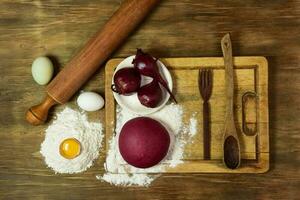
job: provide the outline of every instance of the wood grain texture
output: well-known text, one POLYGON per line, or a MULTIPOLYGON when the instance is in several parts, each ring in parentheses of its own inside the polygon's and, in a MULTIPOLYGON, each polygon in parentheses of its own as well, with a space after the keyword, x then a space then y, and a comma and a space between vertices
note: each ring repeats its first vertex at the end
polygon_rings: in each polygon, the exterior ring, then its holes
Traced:
MULTIPOLYGON (((197 131, 196 135, 190 138, 185 134, 187 143, 183 155, 184 163, 173 168, 167 168, 166 173, 263 173, 269 170, 269 144, 268 95, 266 92, 268 87, 267 60, 263 57, 236 57, 231 61, 236 68, 230 73, 235 76, 234 83, 231 79, 232 84, 231 89, 236 91, 230 95, 236 94, 232 98, 230 111, 234 116, 236 121, 232 121, 236 126, 236 134, 240 140, 241 148, 242 165, 239 169, 233 170, 227 168, 222 164, 223 157, 224 129, 225 124, 224 120, 228 111, 227 105, 228 91, 226 91, 225 83, 227 79, 224 64, 224 59, 221 57, 207 57, 197 58, 159 58, 172 74, 173 82, 173 92, 178 100, 179 105, 183 107, 183 124, 189 124, 191 116, 197 118, 197 131), (202 128, 204 124, 202 112, 204 109, 202 106, 202 99, 198 89, 198 78, 200 69, 211 69, 214 74, 211 101, 210 99, 211 111, 211 160, 205 160, 205 153, 203 149, 204 143, 203 132, 202 128), (255 92, 259 95, 258 106, 258 125, 259 133, 257 137, 250 137, 243 134, 242 129, 242 98, 244 93, 250 91, 255 92)), ((105 89, 106 101, 111 103, 106 105, 106 148, 107 152, 110 145, 110 141, 116 130, 116 105, 111 88, 111 82, 115 69, 123 59, 112 59, 105 65, 105 89)), ((166 159, 161 165, 169 165, 166 159)), ((119 163, 127 167, 128 163, 119 163)), ((113 173, 119 173, 116 171, 109 171, 113 173)), ((168 126, 168 124, 163 125, 168 126)))
MULTIPOLYGON (((242 0, 231 1, 213 0, 186 0, 180 1, 164 0, 142 25, 112 57, 124 57, 134 54, 137 46, 159 57, 222 56, 219 41, 225 33, 230 32, 234 49, 232 55, 256 55, 267 56, 269 63, 270 142, 271 160, 271 169, 268 173, 259 175, 211 174, 184 174, 165 175, 156 180, 149 188, 131 188, 123 189, 95 180, 95 175, 103 172, 103 153, 92 168, 84 173, 76 175, 56 175, 46 167, 38 152, 44 137, 44 131, 47 126, 33 127, 27 124, 24 119, 24 113, 31 104, 42 100, 45 88, 34 83, 31 76, 31 64, 34 58, 40 55, 50 55, 55 62, 57 72, 77 52, 99 27, 103 25, 120 4, 120 0, 78 0, 74 1, 64 0, 20 0, 16 1, 2 0, 0 4, 0 66, 2 75, 0 81, 0 156, 0 199, 86 199, 146 199, 295 199, 299 197, 300 176, 299 169, 300 159, 299 152, 300 108, 300 53, 300 29, 300 2, 296 0, 276 0, 272 1, 242 0)), ((102 69, 84 86, 84 90, 93 90, 104 94, 104 69, 102 69)), ((89 114, 90 119, 104 121, 104 109, 99 112, 89 114)), ((63 107, 58 107, 53 111, 59 111, 63 107)), ((76 107, 73 101, 70 105, 76 107)))

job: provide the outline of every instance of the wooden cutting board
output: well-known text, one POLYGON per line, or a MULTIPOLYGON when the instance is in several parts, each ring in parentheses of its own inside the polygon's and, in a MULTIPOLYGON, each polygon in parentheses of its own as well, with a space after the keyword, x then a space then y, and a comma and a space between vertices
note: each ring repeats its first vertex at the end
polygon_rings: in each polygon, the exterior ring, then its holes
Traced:
MULTIPOLYGON (((222 57, 202 57, 198 58, 160 58, 170 71, 173 78, 174 86, 173 90, 179 104, 183 106, 184 112, 183 120, 187 125, 192 114, 197 118, 197 134, 193 137, 193 142, 189 142, 185 147, 184 156, 184 163, 172 168, 167 168, 165 173, 261 173, 266 172, 269 168, 269 132, 268 109, 268 67, 267 60, 263 57, 234 57, 235 79, 235 115, 237 122, 238 135, 240 139, 242 160, 240 168, 233 170, 225 168, 222 161, 222 145, 225 108, 225 83, 224 62, 222 57), (205 67, 213 69, 213 92, 210 100, 211 110, 211 160, 203 160, 202 109, 202 101, 198 87, 198 70, 205 67), (256 113, 257 132, 257 136, 247 136, 243 133, 242 106, 242 96, 248 91, 257 93, 256 110, 250 111, 256 113)), ((113 73, 115 68, 123 59, 113 59, 107 62, 105 70, 106 121, 106 149, 108 149, 109 139, 114 135, 116 111, 116 103, 110 88, 113 73)))

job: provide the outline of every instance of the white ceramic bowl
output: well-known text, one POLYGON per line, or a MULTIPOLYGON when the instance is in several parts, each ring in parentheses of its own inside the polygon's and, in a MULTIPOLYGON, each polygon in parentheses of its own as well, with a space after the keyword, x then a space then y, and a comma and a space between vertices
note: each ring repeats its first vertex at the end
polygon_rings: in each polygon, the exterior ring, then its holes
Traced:
MULTIPOLYGON (((133 93, 133 94, 129 96, 121 95, 115 92, 113 92, 114 97, 118 104, 124 109, 126 109, 131 112, 136 114, 145 115, 153 113, 159 110, 160 109, 167 103, 170 96, 164 88, 160 85, 160 86, 162 90, 162 96, 163 96, 162 100, 157 107, 153 108, 149 108, 141 104, 138 99, 137 94, 138 93, 133 93)), ((172 91, 173 85, 172 78, 170 73, 164 64, 158 60, 157 62, 161 74, 168 84, 170 90, 172 91)), ((126 67, 133 67, 133 66, 132 62, 135 57, 136 56, 130 56, 123 60, 116 68, 112 78, 112 85, 115 73, 119 70, 126 67)), ((152 78, 150 77, 142 76, 141 82, 141 86, 151 82, 152 78)))

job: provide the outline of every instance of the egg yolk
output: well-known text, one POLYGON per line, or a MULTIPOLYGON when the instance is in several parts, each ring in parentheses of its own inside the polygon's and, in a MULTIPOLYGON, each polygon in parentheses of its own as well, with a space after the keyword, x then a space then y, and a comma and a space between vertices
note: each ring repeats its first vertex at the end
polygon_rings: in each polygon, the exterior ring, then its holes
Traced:
POLYGON ((69 138, 65 140, 60 144, 60 154, 64 157, 68 159, 72 159, 76 157, 80 154, 81 149, 81 145, 79 141, 74 138, 69 138))

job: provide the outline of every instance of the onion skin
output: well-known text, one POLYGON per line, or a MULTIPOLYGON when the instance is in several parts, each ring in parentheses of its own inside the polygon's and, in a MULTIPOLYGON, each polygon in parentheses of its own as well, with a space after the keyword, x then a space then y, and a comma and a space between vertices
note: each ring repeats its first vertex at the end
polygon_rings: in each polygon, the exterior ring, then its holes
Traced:
POLYGON ((137 49, 137 52, 135 58, 132 63, 134 66, 142 75, 151 77, 153 78, 157 76, 158 67, 156 61, 157 63, 157 59, 155 59, 150 55, 146 53, 144 53, 141 49, 137 49))
POLYGON ((170 136, 168 132, 164 126, 157 121, 151 118, 145 117, 139 117, 130 120, 123 126, 119 136, 119 149, 122 156, 127 163, 135 167, 142 168, 146 168, 151 167, 159 163, 167 154, 170 144, 170 136))
POLYGON ((134 68, 130 67, 125 67, 127 68, 123 68, 117 71, 114 76, 114 83, 111 87, 111 88, 113 91, 123 95, 129 95, 132 93, 137 91, 140 87, 141 81, 141 77, 138 71, 134 68))
POLYGON ((138 90, 138 94, 137 95, 139 100, 141 104, 147 107, 154 108, 158 106, 158 105, 161 101, 163 96, 162 95, 162 91, 158 83, 154 78, 151 83, 148 84, 143 86, 138 90))
POLYGON ((136 57, 135 58, 132 63, 133 63, 135 68, 139 71, 141 75, 148 76, 153 78, 157 80, 167 91, 170 95, 173 100, 177 103, 177 101, 175 97, 171 91, 170 90, 167 83, 163 78, 160 73, 159 70, 157 63, 157 59, 155 59, 150 55, 146 53, 144 53, 141 49, 137 49, 136 57))

